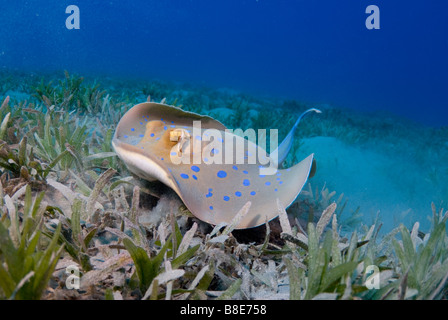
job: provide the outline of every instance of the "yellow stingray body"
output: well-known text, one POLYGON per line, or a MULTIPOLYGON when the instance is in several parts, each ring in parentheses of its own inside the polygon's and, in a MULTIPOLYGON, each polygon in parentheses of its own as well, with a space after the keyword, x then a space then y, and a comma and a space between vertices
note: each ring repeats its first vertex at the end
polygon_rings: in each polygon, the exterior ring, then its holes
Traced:
POLYGON ((293 202, 302 189, 309 175, 313 160, 312 154, 291 168, 278 170, 273 174, 260 174, 260 168, 266 167, 266 161, 272 160, 264 149, 243 138, 227 131, 225 126, 213 118, 186 111, 173 106, 149 102, 139 104, 130 109, 122 118, 117 126, 112 143, 116 152, 132 173, 149 181, 158 180, 173 189, 179 196, 190 211, 199 219, 213 225, 230 222, 235 215, 248 201, 252 202, 249 211, 242 219, 236 229, 256 227, 278 216, 277 198, 286 209, 293 202), (235 146, 240 142, 249 150, 256 150, 260 162, 250 163, 246 160, 248 152, 240 154, 235 146), (231 140, 235 143, 232 149, 225 148, 225 142, 231 140), (226 155, 233 155, 233 161, 228 161, 231 157, 226 160, 226 155), (194 124, 200 123, 200 131, 194 124))

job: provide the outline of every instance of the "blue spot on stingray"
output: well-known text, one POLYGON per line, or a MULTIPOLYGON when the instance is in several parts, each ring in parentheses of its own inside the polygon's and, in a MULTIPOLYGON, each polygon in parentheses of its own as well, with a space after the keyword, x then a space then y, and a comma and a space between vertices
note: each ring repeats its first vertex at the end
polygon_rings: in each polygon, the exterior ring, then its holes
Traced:
POLYGON ((254 191, 253 191, 249 194, 253 196, 257 193, 254 191))
POLYGON ((164 158, 161 158, 161 161, 164 161, 164 158))
POLYGON ((171 152, 171 156, 176 156, 178 154, 175 152, 171 152))
POLYGON ((279 191, 277 190, 279 189, 274 189, 275 192, 279 191))
POLYGON ((222 143, 225 141, 221 138, 218 138, 218 142, 222 143))
POLYGON ((259 175, 259 177, 263 177, 262 178, 266 176, 264 175, 259 175))
POLYGON ((188 179, 190 177, 186 174, 183 173, 179 175, 184 179, 188 179))
POLYGON ((155 139, 156 141, 160 140, 160 137, 158 137, 155 139))
POLYGON ((140 122, 140 125, 143 125, 143 122, 140 122))
POLYGON ((142 134, 140 134, 139 137, 144 137, 144 135, 142 134))
POLYGON ((194 180, 198 180, 198 178, 194 175, 192 175, 192 177, 194 180))
POLYGON ((241 197, 242 193, 238 191, 236 193, 235 191, 235 195, 238 197, 241 197))
POLYGON ((162 117, 161 120, 162 121, 164 121, 162 117))
POLYGON ((212 155, 213 154, 218 154, 219 152, 219 150, 214 148, 211 150, 212 155))
POLYGON ((238 167, 237 166, 233 166, 232 168, 237 171, 238 169, 238 167))
POLYGON ((282 179, 278 177, 276 180, 279 181, 282 179))
POLYGON ((246 179, 243 181, 243 185, 246 186, 250 186, 250 180, 246 179))
POLYGON ((144 118, 145 122, 148 122, 148 119, 145 118, 145 120, 144 118))
POLYGON ((244 174, 248 174, 248 171, 244 170, 243 172, 244 174))
POLYGON ((279 184, 283 184, 283 181, 279 181, 279 184))
POLYGON ((280 176, 281 176, 281 173, 280 172, 275 175, 280 176))
POLYGON ((135 128, 131 128, 131 131, 135 131, 135 128))
POLYGON ((228 175, 227 174, 226 172, 221 170, 221 171, 218 172, 217 175, 219 178, 224 178, 228 175))
POLYGON ((210 206, 209 209, 212 210, 213 210, 213 206, 210 206))
POLYGON ((164 130, 167 130, 167 126, 164 126, 164 130))
POLYGON ((152 132, 150 136, 153 137, 154 137, 155 134, 153 133, 152 132))
POLYGON ((228 196, 224 196, 223 199, 225 201, 229 201, 230 199, 230 197, 228 196))
POLYGON ((208 198, 213 196, 212 191, 213 191, 210 187, 209 192, 210 193, 206 194, 207 199, 208 198))
POLYGON ((126 135, 124 135, 124 138, 128 138, 128 136, 126 135))
POLYGON ((270 183, 269 181, 264 184, 267 186, 271 185, 271 181, 270 183))
POLYGON ((199 172, 200 170, 200 168, 196 166, 192 166, 191 169, 192 170, 195 172, 199 172))
POLYGON ((171 128, 175 128, 177 126, 173 125, 170 125, 171 128))

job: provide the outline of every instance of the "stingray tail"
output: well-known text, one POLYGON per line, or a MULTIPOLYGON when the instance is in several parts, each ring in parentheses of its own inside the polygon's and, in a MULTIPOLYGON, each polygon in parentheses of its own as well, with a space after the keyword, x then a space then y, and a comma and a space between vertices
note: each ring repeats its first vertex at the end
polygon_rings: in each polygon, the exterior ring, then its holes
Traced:
POLYGON ((314 108, 310 108, 301 114, 292 128, 288 134, 278 147, 278 148, 271 153, 271 155, 275 154, 277 151, 278 160, 277 162, 279 166, 283 163, 287 156, 292 146, 294 139, 295 130, 296 130, 300 122, 304 116, 311 112, 322 113, 322 111, 318 109, 314 108))

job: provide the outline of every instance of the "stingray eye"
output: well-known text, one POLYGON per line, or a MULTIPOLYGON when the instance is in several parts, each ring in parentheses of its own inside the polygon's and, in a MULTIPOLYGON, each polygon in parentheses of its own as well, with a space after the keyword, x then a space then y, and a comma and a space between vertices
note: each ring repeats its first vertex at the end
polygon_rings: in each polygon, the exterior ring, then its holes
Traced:
POLYGON ((175 129, 170 132, 170 141, 175 142, 179 142, 185 138, 186 137, 190 137, 189 133, 184 129, 175 129))
POLYGON ((183 129, 176 129, 170 132, 170 141, 174 142, 178 142, 174 147, 179 154, 181 154, 187 150, 188 145, 189 147, 191 137, 187 130, 183 129))

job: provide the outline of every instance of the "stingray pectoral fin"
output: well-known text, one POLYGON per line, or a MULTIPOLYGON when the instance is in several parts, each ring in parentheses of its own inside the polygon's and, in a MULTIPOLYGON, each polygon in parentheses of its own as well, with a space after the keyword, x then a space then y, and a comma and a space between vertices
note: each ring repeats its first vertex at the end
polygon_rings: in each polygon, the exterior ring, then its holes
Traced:
POLYGON ((314 154, 312 154, 291 168, 279 170, 278 175, 266 176, 266 182, 270 182, 273 187, 267 190, 260 189, 260 197, 256 202, 254 198, 252 201, 252 205, 249 213, 241 222, 238 228, 248 228, 257 226, 269 221, 278 216, 277 198, 279 199, 281 204, 286 208, 290 206, 295 200, 301 191, 307 180, 312 166, 313 158, 314 154))
POLYGON ((201 115, 196 113, 183 110, 180 108, 163 104, 145 102, 134 106, 121 118, 115 133, 115 137, 121 139, 126 135, 133 135, 138 138, 139 134, 144 134, 146 127, 137 125, 140 123, 145 124, 149 121, 158 121, 167 122, 167 125, 174 124, 177 126, 191 126, 193 121, 201 121, 201 126, 203 129, 212 128, 220 130, 225 130, 226 128, 222 123, 217 120, 205 115, 201 115), (136 131, 129 132, 132 128, 136 131))
POLYGON ((312 163, 313 155, 310 156, 291 168, 279 170, 273 175, 260 175, 258 165, 233 165, 173 166, 172 173, 177 186, 173 188, 178 194, 190 211, 199 219, 214 225, 222 223, 230 223, 234 217, 249 200, 252 206, 237 226, 236 229, 252 228, 263 224, 278 216, 277 197, 285 208, 294 201, 302 189, 308 177, 312 163))
POLYGON ((151 157, 144 153, 138 147, 124 143, 117 139, 113 139, 111 144, 119 157, 126 165, 129 170, 134 174, 148 181, 153 181, 157 180, 162 182, 178 193, 180 192, 171 174, 163 164, 154 157, 151 157))
POLYGON ((285 208, 289 207, 295 200, 301 191, 305 184, 309 176, 312 166, 314 158, 314 154, 311 154, 306 158, 299 163, 292 167, 291 167, 289 173, 288 171, 289 169, 284 170, 291 176, 288 188, 290 188, 292 192, 286 197, 280 199, 285 208))

